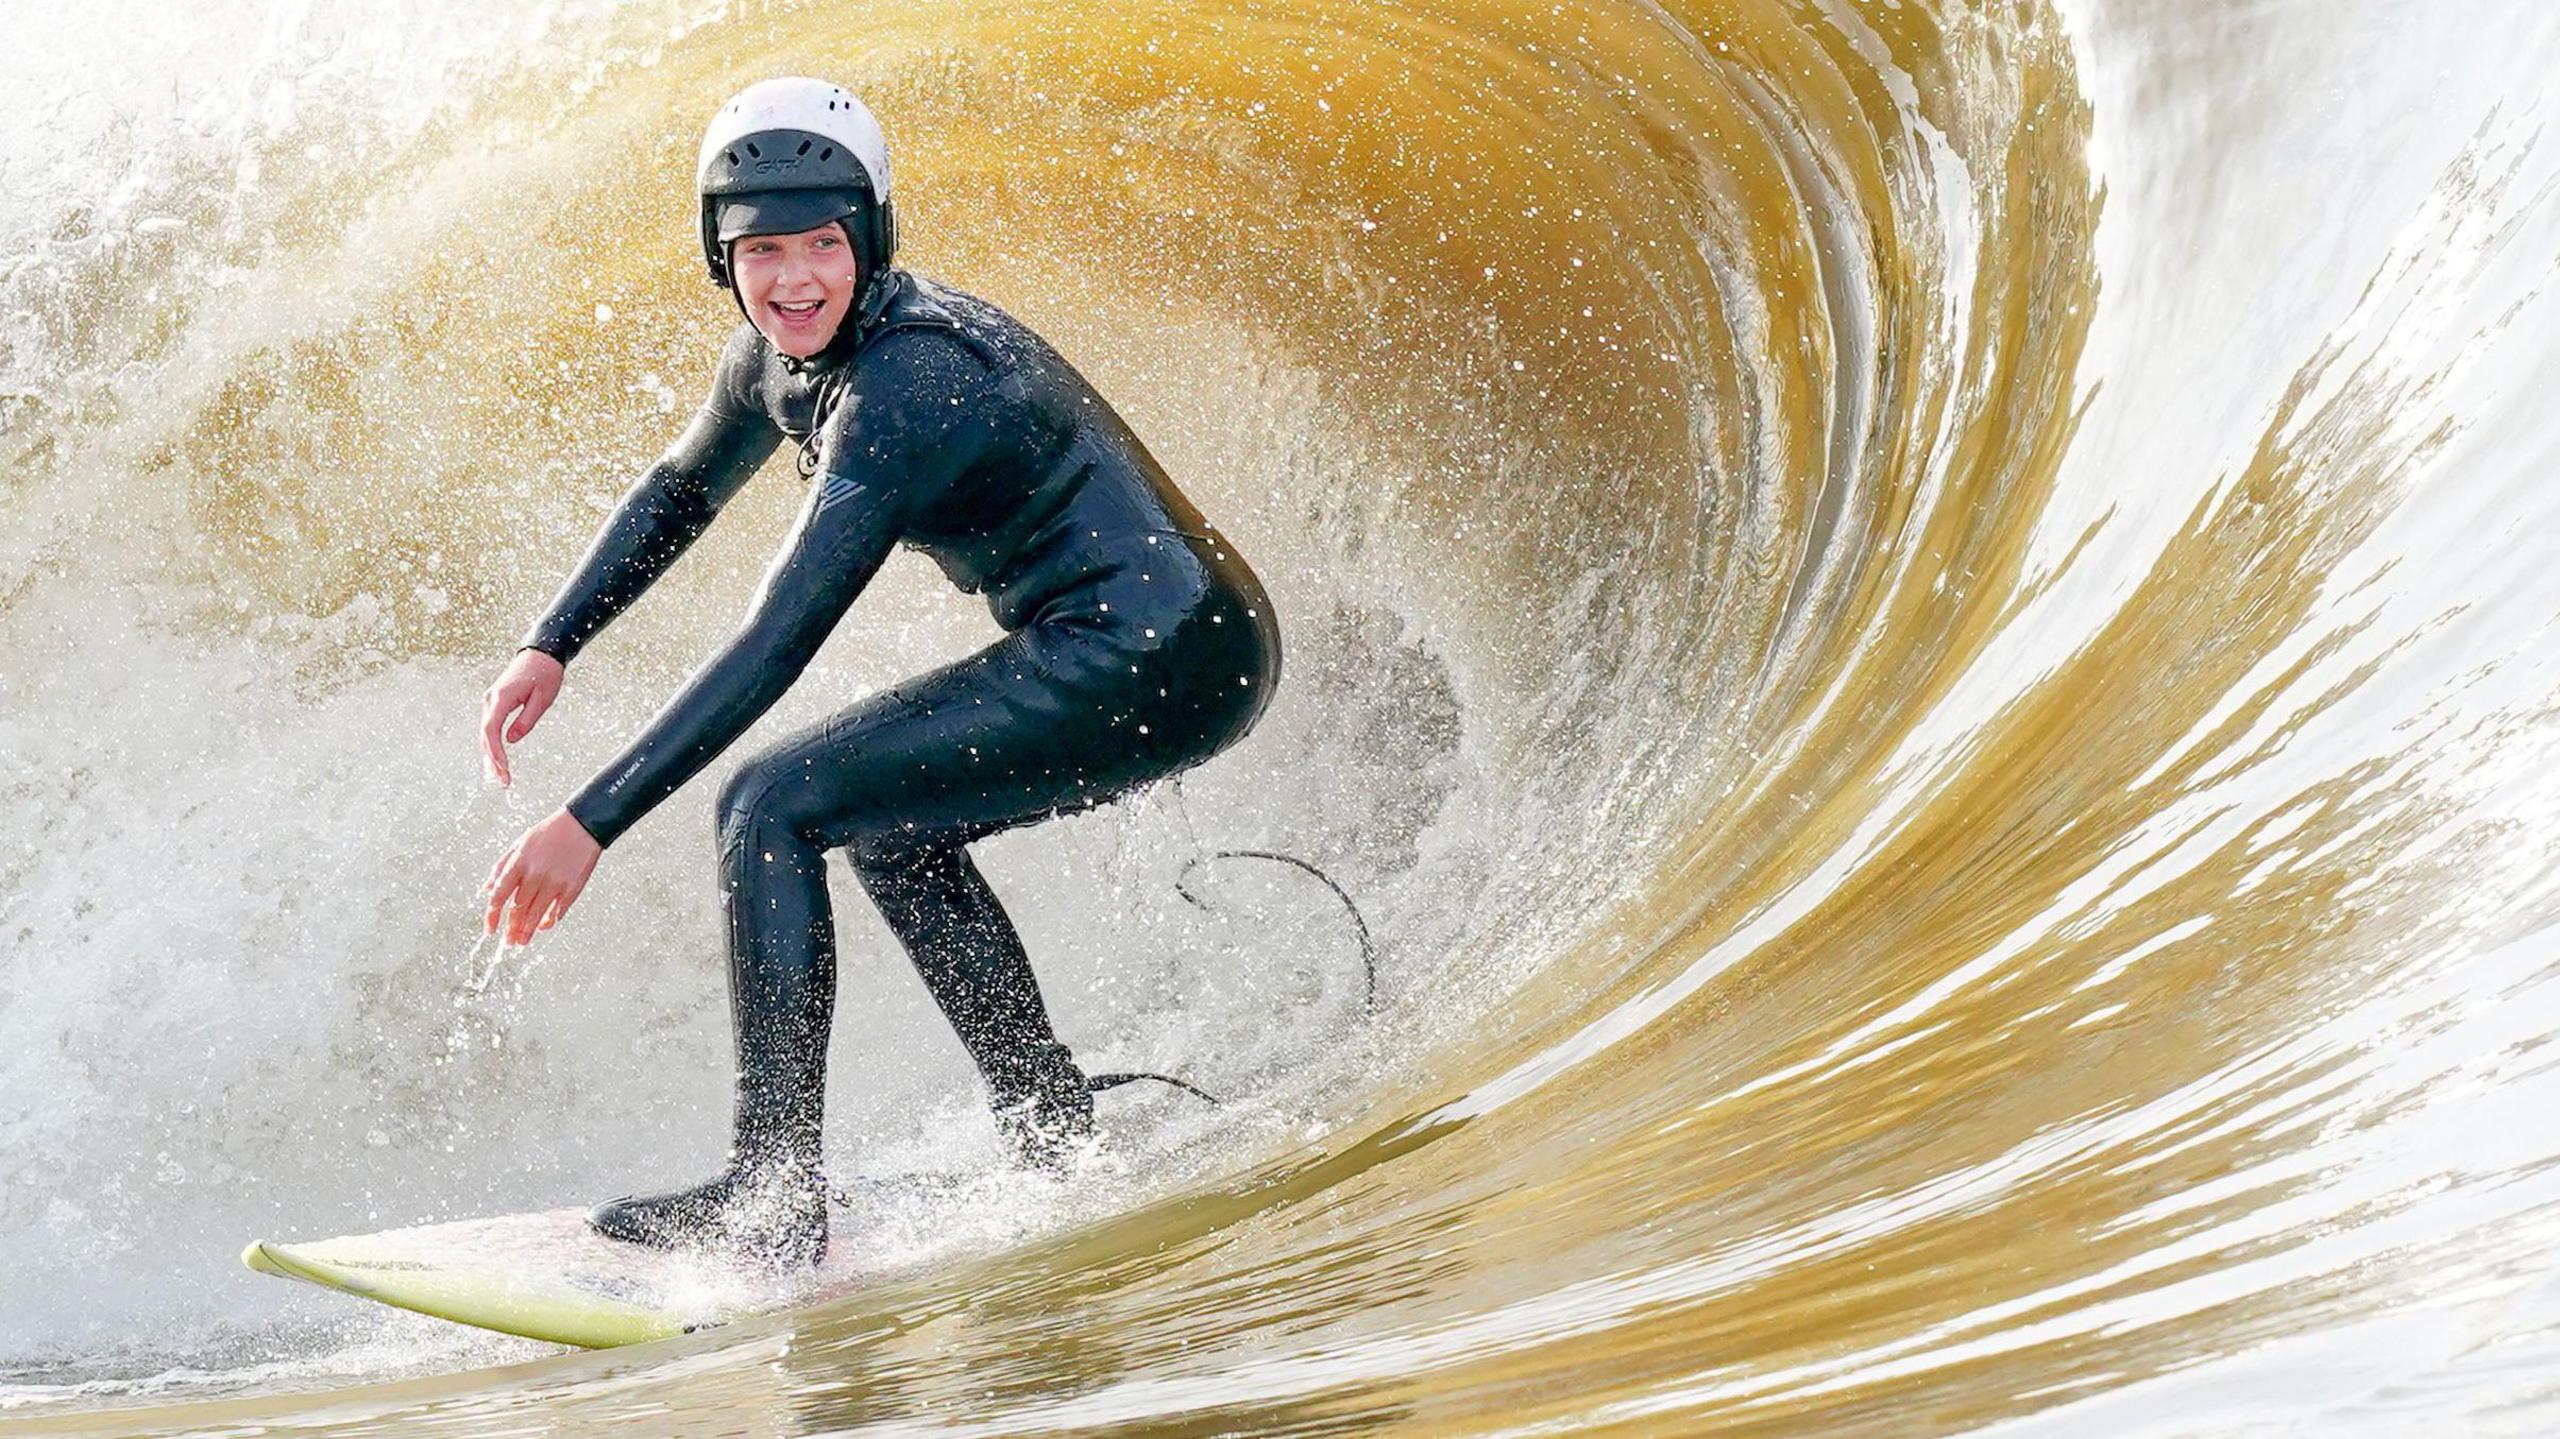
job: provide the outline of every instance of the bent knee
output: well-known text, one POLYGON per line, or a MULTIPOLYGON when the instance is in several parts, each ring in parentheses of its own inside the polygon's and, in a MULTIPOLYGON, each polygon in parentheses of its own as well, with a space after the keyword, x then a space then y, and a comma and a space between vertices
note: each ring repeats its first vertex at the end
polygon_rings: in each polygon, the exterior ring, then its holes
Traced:
POLYGON ((752 759, 725 779, 716 802, 715 819, 723 852, 750 844, 768 845, 780 839, 807 842, 813 823, 813 780, 805 764, 780 756, 752 759))
POLYGON ((841 847, 858 876, 868 883, 896 883, 932 869, 965 847, 954 839, 928 835, 916 823, 891 820, 842 838, 841 847))

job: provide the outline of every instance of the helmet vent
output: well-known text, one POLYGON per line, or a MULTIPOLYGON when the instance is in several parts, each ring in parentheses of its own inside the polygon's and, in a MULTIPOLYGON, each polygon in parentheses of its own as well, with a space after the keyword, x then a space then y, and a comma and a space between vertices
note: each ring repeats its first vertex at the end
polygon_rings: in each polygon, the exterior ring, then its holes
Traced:
POLYGON ((806 155, 814 142, 805 140, 800 143, 795 152, 796 155, 806 155))
POLYGON ((735 167, 741 163, 735 150, 728 150, 724 152, 726 158, 732 167, 735 167))
POLYGON ((750 157, 761 159, 761 153, 759 148, 750 141, 744 147, 750 157))
POLYGON ((823 162, 831 160, 833 152, 832 145, 821 150, 819 158, 823 162))

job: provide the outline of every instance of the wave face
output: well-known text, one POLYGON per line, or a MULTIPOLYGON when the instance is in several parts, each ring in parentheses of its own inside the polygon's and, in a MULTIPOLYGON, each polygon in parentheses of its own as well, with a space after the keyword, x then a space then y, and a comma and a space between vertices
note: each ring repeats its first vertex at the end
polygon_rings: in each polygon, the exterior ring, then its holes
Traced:
MULTIPOLYGON (((532 1403, 562 1432, 1098 1432, 2151 1433, 2541 1431, 2554 1409, 2560 770, 2555 354, 2560 151, 2544 134, 2560 25, 2548 6, 1771 0, 774 5, 268 6, 219 1, 87 27, 31 14, 1 104, 0 435, 0 1425, 141 1432, 518 1433, 532 1403), (607 504, 691 406, 731 315, 690 254, 686 169, 700 116, 753 77, 835 76, 870 97, 892 134, 910 266, 1015 310, 1082 365, 1267 579, 1289 630, 1287 685, 1254 738, 1173 787, 984 846, 1078 1051, 1097 1067, 1169 1067, 1238 1097, 1220 1112, 1115 1096, 1113 1151, 1072 1195, 998 1177, 874 1214, 880 1283, 852 1301, 605 1359, 482 1338, 243 1276, 240 1241, 589 1201, 715 1161, 728 1056, 706 805, 689 792, 615 850, 574 922, 470 995, 476 882, 503 845, 605 758, 727 628, 794 504, 781 466, 586 660, 504 796, 478 787, 476 695, 607 504), (1304 854, 1360 896, 1381 945, 1382 1014, 1364 1023, 1340 917, 1281 873, 1211 870, 1205 910, 1171 888, 1186 859, 1230 846, 1304 854)), ((985 1170, 994 1146, 963 1061, 851 883, 838 880, 848 940, 830 1141, 840 1171, 985 1170)), ((895 562, 763 735, 974 646, 990 627, 918 560, 895 562)))

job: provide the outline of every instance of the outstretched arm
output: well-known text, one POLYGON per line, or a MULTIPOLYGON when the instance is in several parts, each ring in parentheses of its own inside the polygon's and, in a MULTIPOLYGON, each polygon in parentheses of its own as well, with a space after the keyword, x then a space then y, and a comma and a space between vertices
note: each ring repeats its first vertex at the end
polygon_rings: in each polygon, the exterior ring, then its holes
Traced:
POLYGON ((512 783, 506 746, 526 738, 557 697, 568 660, 650 586, 701 533, 774 448, 780 436, 752 402, 752 379, 763 358, 752 329, 742 325, 724 352, 709 397, 677 441, 629 490, 593 540, 585 558, 484 695, 482 725, 484 768, 498 784, 512 783))
POLYGON ((885 493, 855 514, 856 504, 823 507, 824 487, 815 490, 790 543, 773 567, 745 624, 717 655, 694 674, 630 747, 563 807, 530 829, 497 863, 485 888, 487 927, 519 945, 557 921, 583 890, 605 847, 689 779, 765 712, 792 683, 880 564, 900 533, 897 507, 885 493))
POLYGON ((824 436, 825 462, 794 530, 739 631, 656 716, 639 737, 561 810, 534 826, 499 860, 487 888, 487 924, 519 944, 558 920, 581 893, 605 845, 610 844, 741 735, 792 684, 902 535, 978 459, 988 404, 997 402, 997 380, 957 341, 924 332, 894 332, 875 342, 852 389, 836 405, 824 436))
POLYGON ((763 414, 743 414, 726 407, 716 395, 698 414, 668 452, 633 485, 601 527, 584 558, 542 616, 524 636, 519 647, 540 650, 567 665, 588 642, 653 584, 693 542, 779 443, 779 433, 763 414))
POLYGON ((855 502, 820 511, 823 489, 815 489, 793 538, 773 566, 746 621, 717 654, 693 674, 638 738, 567 803, 567 809, 601 845, 607 845, 696 774, 750 726, 790 687, 881 564, 901 532, 895 495, 867 493, 855 502))
POLYGON ((745 622, 719 653, 694 674, 635 741, 567 804, 568 810, 600 844, 609 845, 649 810, 688 781, 759 718, 792 685, 899 539, 972 461, 975 450, 964 436, 983 432, 997 382, 974 356, 946 337, 901 331, 878 340, 856 385, 837 402, 825 438, 825 459, 791 539, 775 562, 745 622))
POLYGON ((772 569, 746 622, 716 656, 697 671, 626 750, 561 809, 529 829, 498 861, 484 889, 487 928, 520 945, 556 922, 581 893, 606 846, 708 763, 789 687, 880 564, 899 534, 899 511, 886 491, 873 495, 874 505, 823 507, 824 486, 814 489, 794 535, 772 569))

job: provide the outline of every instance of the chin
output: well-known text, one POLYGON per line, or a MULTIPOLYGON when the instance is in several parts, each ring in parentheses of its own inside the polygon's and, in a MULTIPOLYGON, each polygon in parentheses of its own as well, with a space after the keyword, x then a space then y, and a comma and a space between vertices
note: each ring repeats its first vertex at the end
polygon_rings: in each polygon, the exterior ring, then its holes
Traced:
POLYGON ((833 341, 836 331, 832 328, 824 333, 811 336, 787 336, 776 337, 768 333, 767 338, 776 350, 794 359, 807 359, 822 352, 833 341))

